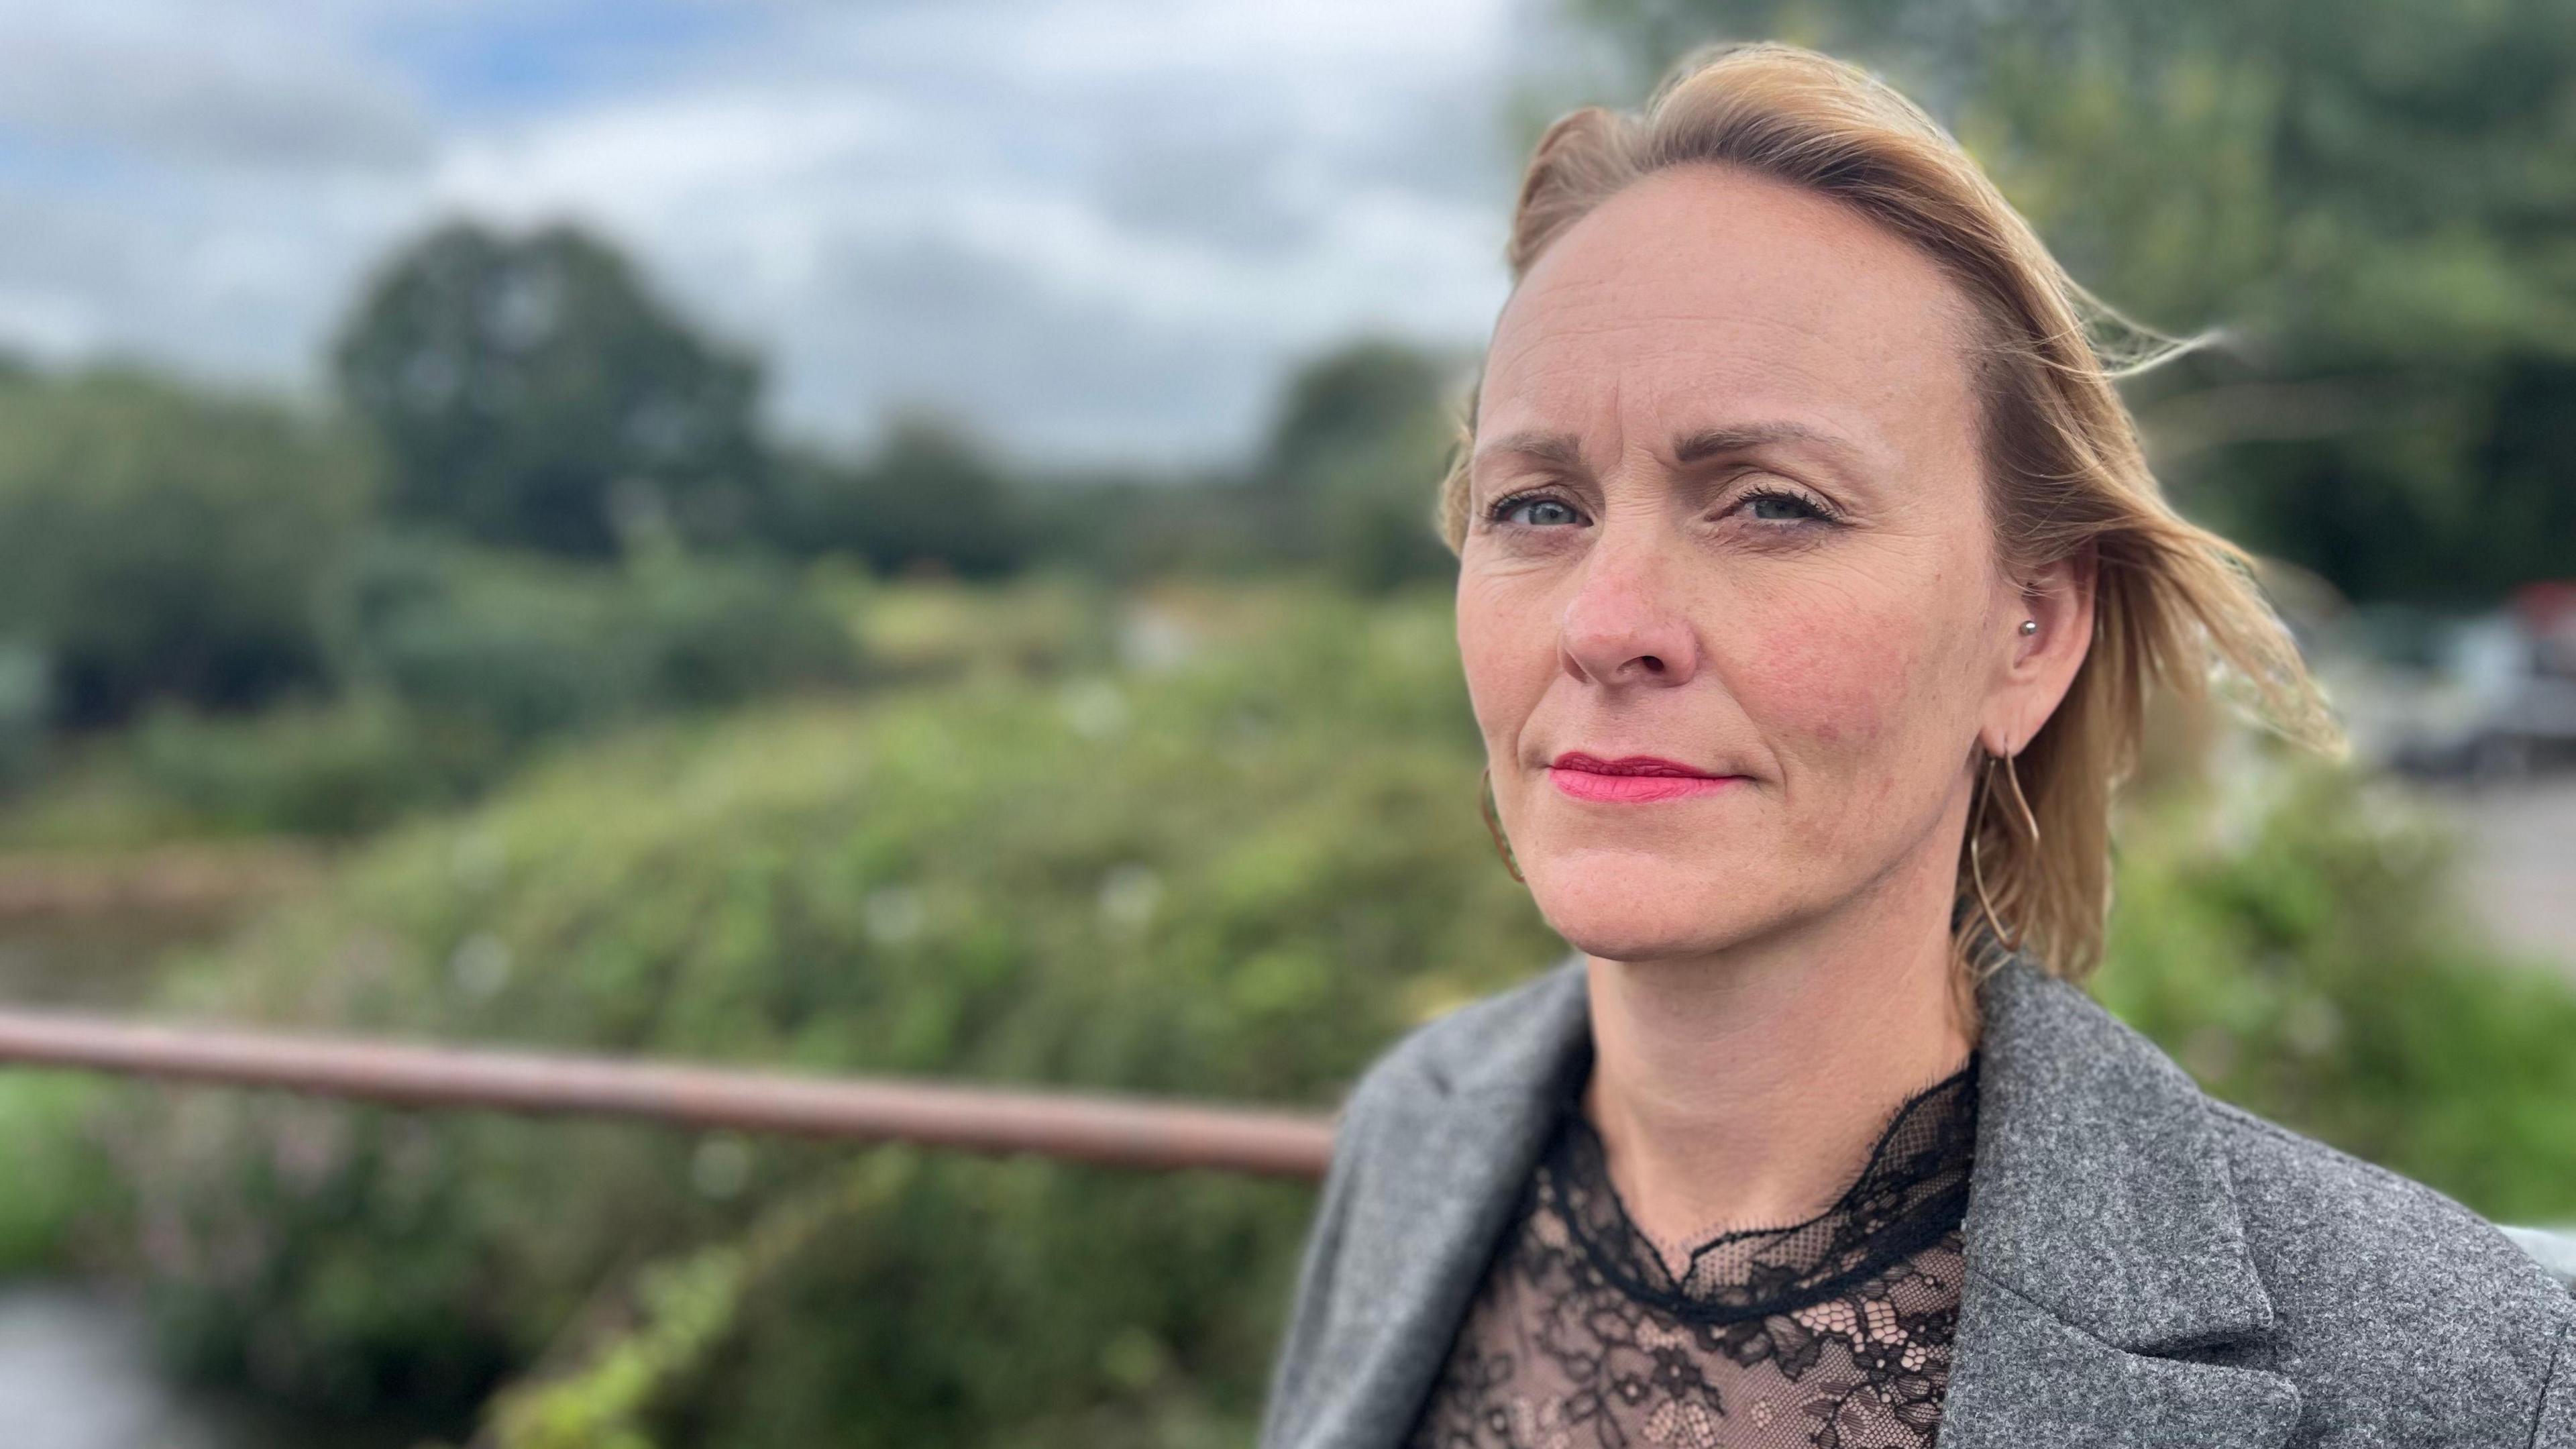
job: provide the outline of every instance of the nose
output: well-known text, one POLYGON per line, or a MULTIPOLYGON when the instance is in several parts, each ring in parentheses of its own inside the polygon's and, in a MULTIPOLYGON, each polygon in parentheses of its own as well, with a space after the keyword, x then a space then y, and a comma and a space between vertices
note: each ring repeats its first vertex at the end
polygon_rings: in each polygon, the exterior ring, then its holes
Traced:
POLYGON ((1695 674, 1701 660, 1696 633, 1667 584, 1669 568, 1651 542, 1641 538, 1616 542, 1605 534, 1593 546, 1583 564, 1583 574, 1561 617, 1562 664, 1574 677, 1609 686, 1683 684, 1695 674))

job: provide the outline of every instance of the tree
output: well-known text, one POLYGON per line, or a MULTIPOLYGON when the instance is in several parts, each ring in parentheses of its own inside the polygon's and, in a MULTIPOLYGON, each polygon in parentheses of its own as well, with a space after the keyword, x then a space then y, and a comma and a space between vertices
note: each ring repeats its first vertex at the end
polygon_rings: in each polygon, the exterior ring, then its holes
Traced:
POLYGON ((1317 358, 1293 376, 1252 484, 1249 507, 1274 551, 1323 561, 1347 581, 1372 590, 1446 573, 1453 563, 1437 532, 1434 512, 1439 482, 1453 433, 1448 405, 1449 378, 1444 359, 1402 343, 1368 338, 1317 358))
POLYGON ((344 399, 380 436, 392 462, 391 510, 398 516, 454 530, 473 539, 590 557, 613 553, 625 531, 641 520, 663 520, 691 541, 722 542, 753 536, 765 523, 769 471, 755 421, 761 379, 755 363, 700 336, 643 288, 629 262, 608 244, 566 225, 511 239, 461 221, 442 227, 395 255, 371 286, 341 333, 333 358, 344 399))
POLYGON ((972 578, 1010 573, 1025 561, 1030 545, 1017 489, 1011 476, 955 425, 924 413, 895 417, 878 452, 858 464, 816 457, 799 458, 790 466, 782 498, 783 534, 792 547, 805 552, 838 551, 858 556, 882 572, 934 569, 972 578))
POLYGON ((37 379, 0 384, 0 639, 39 650, 51 661, 48 694, 59 719, 77 725, 116 721, 158 695, 225 709, 258 704, 326 672, 317 616, 324 591, 366 518, 372 469, 366 450, 348 434, 271 404, 209 396, 136 372, 98 372, 67 380, 37 379))
POLYGON ((2576 11, 2553 0, 2512 0, 2466 9, 2437 0, 2122 3, 2118 0, 1823 0, 1576 0, 1575 8, 1633 58, 1629 87, 1702 40, 1769 35, 1809 43, 1880 69, 1949 124, 2085 283, 2129 312, 2177 332, 2222 325, 2228 342, 2140 379, 2133 394, 2165 475, 2183 506, 2259 548, 2322 573, 2350 595, 2470 603, 2532 578, 2576 573, 2576 494, 2559 462, 2576 456, 2576 156, 2565 117, 2576 112, 2576 11))

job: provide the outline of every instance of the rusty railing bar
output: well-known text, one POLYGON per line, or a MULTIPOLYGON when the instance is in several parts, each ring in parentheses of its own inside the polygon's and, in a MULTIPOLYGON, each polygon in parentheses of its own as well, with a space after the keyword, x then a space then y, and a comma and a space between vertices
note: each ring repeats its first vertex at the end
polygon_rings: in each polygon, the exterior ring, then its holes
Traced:
POLYGON ((1095 1094, 1020 1091, 874 1078, 799 1075, 580 1054, 453 1047, 360 1037, 145 1023, 71 1012, 0 1010, 0 1062, 209 1084, 274 1088, 407 1106, 633 1118, 686 1126, 869 1141, 901 1141, 987 1152, 1029 1152, 1102 1164, 1155 1168, 1199 1167, 1309 1179, 1322 1177, 1330 1158, 1333 1124, 1327 1116, 1095 1094))

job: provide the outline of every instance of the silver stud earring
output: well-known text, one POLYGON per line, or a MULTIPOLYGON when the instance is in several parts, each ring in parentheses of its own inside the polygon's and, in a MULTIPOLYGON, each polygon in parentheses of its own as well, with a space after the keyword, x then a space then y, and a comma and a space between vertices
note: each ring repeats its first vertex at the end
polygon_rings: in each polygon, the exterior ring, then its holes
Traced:
POLYGON ((2036 634, 2039 626, 2036 619, 2025 619, 2019 626, 2019 632, 2025 636, 2036 634))

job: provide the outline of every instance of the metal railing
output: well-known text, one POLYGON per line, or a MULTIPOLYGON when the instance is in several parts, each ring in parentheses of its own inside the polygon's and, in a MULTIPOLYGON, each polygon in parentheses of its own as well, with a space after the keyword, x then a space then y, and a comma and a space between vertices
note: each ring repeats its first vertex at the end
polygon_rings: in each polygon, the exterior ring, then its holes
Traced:
POLYGON ((1329 1161, 1334 1127, 1326 1116, 1090 1094, 935 1085, 879 1078, 826 1077, 620 1059, 598 1055, 460 1048, 345 1036, 147 1024, 69 1012, 0 1010, 0 1062, 247 1087, 268 1087, 409 1106, 623 1117, 678 1125, 868 1141, 897 1140, 987 1152, 1029 1152, 1110 1165, 1155 1168, 1197 1167, 1308 1179, 1321 1178, 1329 1161))

